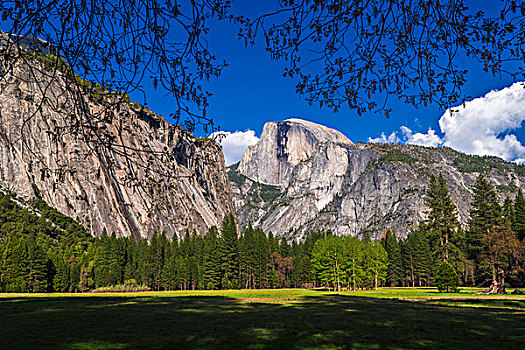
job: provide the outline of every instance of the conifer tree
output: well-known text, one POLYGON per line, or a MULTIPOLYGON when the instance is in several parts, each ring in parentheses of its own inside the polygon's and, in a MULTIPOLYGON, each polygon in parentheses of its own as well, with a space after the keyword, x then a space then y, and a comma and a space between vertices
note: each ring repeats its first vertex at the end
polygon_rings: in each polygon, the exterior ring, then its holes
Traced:
POLYGON ((365 278, 369 287, 373 287, 376 291, 379 285, 386 280, 387 269, 388 265, 388 258, 387 253, 382 244, 378 240, 374 241, 368 240, 364 242, 365 246, 364 257, 364 267, 365 278))
POLYGON ((37 243, 35 235, 30 235, 25 243, 27 251, 27 258, 26 262, 27 266, 27 285, 28 291, 33 292, 33 293, 46 291, 47 287, 47 278, 46 274, 47 266, 47 259, 46 255, 42 249, 37 243))
POLYGON ((430 210, 429 213, 427 227, 432 238, 435 252, 441 261, 448 261, 452 256, 457 254, 457 249, 455 245, 457 229, 459 225, 456 213, 456 208, 451 199, 448 191, 448 187, 441 173, 438 178, 433 175, 430 176, 430 181, 427 192, 426 203, 430 210))
POLYGON ((437 287, 440 292, 457 292, 457 288, 459 281, 458 275, 457 275, 456 271, 452 265, 446 261, 442 261, 437 269, 435 281, 437 287))
POLYGON ((519 240, 523 240, 525 237, 525 199, 523 193, 520 188, 516 196, 514 204, 514 214, 512 223, 513 223, 512 227, 514 231, 517 235, 519 240))
POLYGON ((270 254, 271 256, 270 248, 267 237, 261 229, 254 229, 255 249, 255 281, 254 288, 265 288, 269 287, 270 271, 272 271, 272 267, 270 263, 270 254))
POLYGON ((16 233, 12 232, 6 239, 3 260, 4 265, 3 270, 2 280, 5 286, 5 291, 10 292, 27 292, 28 290, 26 276, 27 272, 26 268, 27 252, 23 238, 16 237, 16 233))
POLYGON ((237 288, 239 276, 239 261, 238 236, 236 223, 232 214, 227 214, 223 220, 221 229, 220 248, 222 264, 222 277, 221 284, 223 289, 237 288))
POLYGON ((410 285, 414 287, 419 286, 428 285, 431 277, 432 269, 432 262, 433 260, 429 242, 424 232, 424 228, 420 226, 419 228, 413 231, 409 232, 407 239, 403 247, 403 258, 406 274, 410 285))
POLYGON ((494 189, 484 177, 483 175, 479 175, 476 180, 473 190, 473 200, 471 205, 470 218, 468 225, 467 237, 469 257, 476 261, 483 249, 484 236, 488 233, 491 228, 501 225, 502 212, 495 193, 494 189))
POLYGON ((396 236, 389 231, 391 230, 387 230, 386 236, 384 240, 384 246, 387 253, 389 262, 387 272, 387 281, 390 286, 395 287, 401 284, 403 277, 403 267, 401 253, 401 247, 398 241, 396 236))
POLYGON ((344 237, 347 254, 346 277, 347 275, 347 289, 351 288, 353 290, 357 290, 362 283, 364 276, 363 266, 364 250, 364 244, 357 237, 351 236, 344 237))
POLYGON ((208 231, 204 238, 203 255, 203 281, 205 289, 216 289, 220 287, 221 275, 221 257, 219 249, 219 242, 218 231, 216 227, 212 226, 208 231))

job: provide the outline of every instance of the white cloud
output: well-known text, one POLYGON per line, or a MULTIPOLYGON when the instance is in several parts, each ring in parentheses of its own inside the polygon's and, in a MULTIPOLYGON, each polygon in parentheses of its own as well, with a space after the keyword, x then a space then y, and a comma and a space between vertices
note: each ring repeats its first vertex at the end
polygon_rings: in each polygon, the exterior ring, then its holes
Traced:
POLYGON ((256 144, 259 139, 255 134, 255 130, 248 130, 244 131, 226 132, 215 132, 210 135, 210 138, 214 138, 218 140, 222 147, 225 158, 225 162, 227 166, 235 163, 241 160, 243 154, 245 149, 250 145, 256 144))
POLYGON ((423 146, 434 147, 438 147, 442 143, 442 139, 437 135, 433 129, 429 128, 427 133, 413 133, 411 129, 410 129, 405 126, 401 126, 401 130, 405 136, 405 144, 411 144, 423 146))
POLYGON ((374 138, 368 138, 368 142, 373 143, 401 143, 435 147, 439 146, 442 142, 441 138, 437 135, 433 129, 429 128, 428 133, 413 133, 412 130, 405 126, 403 126, 400 128, 401 132, 399 135, 397 131, 393 131, 388 137, 384 134, 386 133, 381 133, 380 137, 374 138))
POLYGON ((519 82, 505 89, 490 92, 483 96, 467 102, 462 106, 454 107, 443 114, 439 121, 442 137, 441 139, 431 127, 427 133, 414 133, 404 125, 401 129, 402 137, 395 131, 387 138, 383 132, 379 138, 369 138, 368 142, 376 142, 391 143, 400 141, 409 144, 437 147, 441 145, 450 147, 465 153, 479 155, 491 155, 500 157, 506 160, 521 163, 525 162, 525 147, 511 131, 521 128, 525 115, 525 83, 519 82))
POLYGON ((397 136, 397 134, 394 130, 388 137, 383 133, 381 133, 381 136, 376 138, 373 138, 369 137, 368 140, 369 143, 397 143, 401 141, 397 136))
POLYGON ((521 127, 522 122, 525 118, 525 94, 524 83, 516 83, 511 86, 498 91, 491 91, 484 96, 467 102, 462 106, 452 108, 452 115, 449 110, 441 117, 439 124, 444 137, 444 145, 469 154, 486 155, 494 155, 510 161, 525 158, 525 146, 512 134, 508 134, 502 137, 500 135, 521 127))

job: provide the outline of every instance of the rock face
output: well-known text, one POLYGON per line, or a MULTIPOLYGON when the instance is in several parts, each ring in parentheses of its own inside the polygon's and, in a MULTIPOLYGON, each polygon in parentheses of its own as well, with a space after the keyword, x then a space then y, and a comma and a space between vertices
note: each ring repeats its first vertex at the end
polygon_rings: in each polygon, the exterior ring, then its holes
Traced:
POLYGON ((301 174, 291 174, 299 163, 310 159, 317 160, 317 165, 328 165, 328 168, 316 167, 317 175, 311 179, 331 177, 346 171, 346 159, 339 144, 346 145, 352 145, 351 141, 338 131, 316 124, 298 119, 290 119, 280 123, 270 122, 265 124, 260 141, 256 144, 247 148, 239 165, 240 173, 261 183, 285 187, 290 183, 292 177, 296 177, 301 174), (321 157, 330 157, 328 162, 319 163, 321 157))
POLYGON ((293 119, 277 123, 267 123, 258 143, 246 150, 240 164, 228 168, 238 217, 242 223, 250 222, 264 230, 290 237, 301 237, 304 232, 315 229, 330 230, 337 234, 357 235, 365 229, 377 237, 385 227, 394 229, 399 236, 403 236, 425 218, 427 210, 424 200, 430 174, 443 174, 450 188, 451 195, 458 208, 458 215, 462 224, 467 223, 471 193, 471 187, 479 173, 483 172, 495 186, 501 197, 508 195, 512 197, 525 183, 525 170, 523 166, 505 162, 499 158, 468 156, 446 147, 438 148, 411 146, 352 143, 339 132, 308 122, 293 119))
MULTIPOLYGON (((77 219, 92 235, 99 235, 105 228, 110 235, 114 231, 118 236, 149 237, 155 232, 164 232, 169 236, 181 236, 188 230, 203 233, 210 225, 219 225, 225 214, 234 210, 223 158, 219 145, 209 140, 197 139, 189 133, 166 122, 163 118, 117 94, 100 95, 93 92, 101 89, 81 80, 73 81, 60 71, 50 70, 43 55, 27 55, 25 60, 9 61, 0 58, 0 186, 13 192, 25 199, 36 198, 44 200, 64 214, 77 219)), ((9 39, 2 33, 0 50, 9 50, 9 39)))

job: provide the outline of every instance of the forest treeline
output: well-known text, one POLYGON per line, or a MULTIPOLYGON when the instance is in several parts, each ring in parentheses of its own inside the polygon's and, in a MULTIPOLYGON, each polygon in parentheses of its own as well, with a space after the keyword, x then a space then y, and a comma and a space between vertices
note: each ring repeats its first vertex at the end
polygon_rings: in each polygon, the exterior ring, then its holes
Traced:
POLYGON ((50 207, 43 201, 24 202, 9 194, 0 194, 0 291, 12 292, 82 292, 110 286, 130 287, 137 286, 154 290, 310 287, 323 287, 337 290, 346 289, 368 289, 380 286, 438 286, 440 290, 453 291, 459 286, 490 286, 491 291, 503 293, 506 286, 521 287, 525 285, 524 263, 525 243, 525 200, 520 190, 514 200, 507 198, 501 206, 494 190, 483 176, 478 177, 473 187, 474 195, 467 230, 462 229, 457 218, 456 210, 443 177, 431 177, 425 200, 429 208, 427 221, 421 224, 404 239, 398 239, 393 232, 383 230, 381 239, 371 240, 369 232, 362 232, 359 237, 333 235, 329 232, 309 232, 301 242, 287 241, 249 225, 240 234, 232 214, 225 217, 220 228, 213 227, 203 236, 188 233, 179 240, 168 240, 164 234, 154 234, 149 241, 145 239, 135 242, 132 238, 118 237, 103 232, 99 238, 91 237, 80 224, 50 207))

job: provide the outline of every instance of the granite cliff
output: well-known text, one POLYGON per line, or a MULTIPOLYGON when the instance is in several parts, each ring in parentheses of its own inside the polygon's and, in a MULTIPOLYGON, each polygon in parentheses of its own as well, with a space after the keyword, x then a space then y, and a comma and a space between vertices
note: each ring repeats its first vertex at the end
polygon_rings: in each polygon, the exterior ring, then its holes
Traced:
POLYGON ((301 237, 305 231, 317 229, 329 229, 338 234, 356 235, 366 229, 376 236, 385 228, 395 229, 398 235, 403 236, 425 218, 427 210, 424 199, 430 174, 443 174, 450 188, 451 195, 458 208, 458 215, 462 224, 467 223, 471 193, 471 187, 479 173, 484 173, 493 184, 502 198, 507 195, 514 196, 518 188, 523 188, 525 183, 525 168, 494 157, 480 157, 463 154, 446 147, 432 148, 411 145, 355 144, 339 132, 316 124, 296 119, 280 122, 270 122, 265 125, 260 141, 246 150, 240 163, 229 168, 229 175, 238 216, 242 223, 250 222, 266 231, 291 237, 301 237))
POLYGON ((14 44, 8 35, 0 32, 0 186, 25 199, 37 198, 43 200, 64 214, 77 219, 92 235, 99 235, 104 229, 110 234, 114 231, 118 236, 149 237, 155 232, 164 232, 169 236, 181 236, 188 230, 204 233, 210 225, 219 225, 224 215, 234 210, 222 153, 218 144, 210 140, 197 138, 181 128, 171 125, 160 116, 130 101, 128 96, 109 92, 103 88, 66 72, 67 66, 56 57, 32 47, 30 51, 14 44), (15 52, 21 59, 8 59, 15 52))

